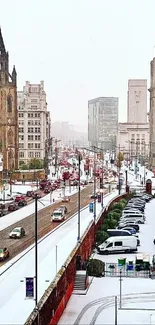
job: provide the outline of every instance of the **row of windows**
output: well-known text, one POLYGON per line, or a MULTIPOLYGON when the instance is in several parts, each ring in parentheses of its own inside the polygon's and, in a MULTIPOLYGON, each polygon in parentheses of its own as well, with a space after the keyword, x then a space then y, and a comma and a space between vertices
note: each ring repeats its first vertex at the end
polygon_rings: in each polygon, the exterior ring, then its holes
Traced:
MULTIPOLYGON (((28 133, 39 133, 42 131, 40 130, 42 129, 38 128, 34 127, 36 128, 28 128, 28 133)), ((19 133, 24 133, 24 127, 19 127, 19 133)))
MULTIPOLYGON (((28 149, 40 149, 41 148, 41 144, 39 143, 28 143, 28 149)), ((19 143, 19 147, 20 149, 24 149, 24 143, 19 143)))
MULTIPOLYGON (((41 125, 40 121, 38 120, 34 120, 36 121, 28 121, 28 125, 41 125)), ((19 125, 24 125, 24 123, 25 125, 24 120, 19 120, 19 125)))
MULTIPOLYGON (((140 134, 136 134, 137 139, 140 139, 140 134)), ((143 134, 142 133, 141 138, 145 139, 145 134, 143 134)), ((135 134, 131 134, 131 138, 135 138, 135 134)))
MULTIPOLYGON (((41 140, 41 136, 39 135, 28 135, 28 141, 35 141, 33 140, 37 141, 40 141, 41 140)), ((24 135, 20 135, 20 140, 24 141, 22 140, 24 140, 24 135)))
MULTIPOLYGON (((28 113, 28 117, 31 118, 36 117, 40 117, 40 113, 28 113)), ((18 116, 23 118, 24 117, 24 113, 18 113, 18 116)))
MULTIPOLYGON (((28 158, 40 158, 41 156, 41 152, 30 152, 32 151, 28 152, 28 158)), ((24 158, 25 156, 25 152, 21 151, 20 153, 19 151, 19 156, 20 158, 24 158)))

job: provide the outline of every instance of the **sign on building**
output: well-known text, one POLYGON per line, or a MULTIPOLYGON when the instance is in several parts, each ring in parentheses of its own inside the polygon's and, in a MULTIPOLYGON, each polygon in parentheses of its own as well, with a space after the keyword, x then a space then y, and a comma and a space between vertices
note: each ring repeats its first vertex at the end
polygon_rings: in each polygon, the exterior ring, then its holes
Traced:
POLYGON ((26 298, 34 299, 34 278, 32 277, 27 277, 25 280, 26 298))

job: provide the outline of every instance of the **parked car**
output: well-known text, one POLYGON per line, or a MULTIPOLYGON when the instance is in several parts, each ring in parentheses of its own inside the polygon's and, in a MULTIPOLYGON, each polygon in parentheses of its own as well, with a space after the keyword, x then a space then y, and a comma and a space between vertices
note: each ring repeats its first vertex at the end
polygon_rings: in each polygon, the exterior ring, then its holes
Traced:
POLYGON ((22 207, 27 205, 27 202, 24 198, 22 201, 21 199, 18 203, 18 207, 22 207))
POLYGON ((127 226, 130 227, 134 228, 136 231, 137 232, 139 232, 139 226, 136 222, 132 221, 128 221, 124 222, 120 223, 122 224, 119 223, 117 228, 120 229, 121 229, 127 226))
POLYGON ((98 194, 96 193, 97 194, 92 194, 90 198, 93 199, 97 199, 98 198, 98 194))
POLYGON ((36 194, 38 199, 40 199, 42 196, 40 192, 33 192, 33 196, 31 197, 35 198, 36 194))
POLYGON ((136 230, 134 228, 130 227, 126 227, 122 228, 122 230, 126 230, 130 232, 132 234, 136 234, 136 230))
POLYGON ((0 210, 4 210, 6 207, 7 206, 3 203, 0 203, 0 210))
POLYGON ((3 217, 5 214, 4 210, 1 210, 0 213, 0 217, 3 217))
POLYGON ((8 207, 8 211, 16 211, 18 208, 18 204, 16 203, 11 203, 8 207))
POLYGON ((19 196, 16 196, 15 201, 16 202, 18 203, 20 200, 25 200, 25 196, 21 195, 17 195, 19 196))
POLYGON ((99 253, 101 254, 105 254, 123 252, 129 253, 132 252, 136 252, 137 250, 137 238, 134 236, 120 236, 116 237, 109 237, 107 240, 97 247, 99 253))
POLYGON ((49 192, 50 194, 50 189, 51 188, 47 187, 44 189, 44 193, 48 194, 49 192))
POLYGON ((9 257, 9 251, 6 247, 4 248, 0 248, 0 261, 4 261, 5 259, 9 257))
POLYGON ((34 191, 27 191, 26 196, 29 197, 33 197, 34 193, 34 191))
POLYGON ((23 227, 18 227, 14 228, 11 232, 10 231, 9 238, 20 238, 25 236, 25 231, 23 227))

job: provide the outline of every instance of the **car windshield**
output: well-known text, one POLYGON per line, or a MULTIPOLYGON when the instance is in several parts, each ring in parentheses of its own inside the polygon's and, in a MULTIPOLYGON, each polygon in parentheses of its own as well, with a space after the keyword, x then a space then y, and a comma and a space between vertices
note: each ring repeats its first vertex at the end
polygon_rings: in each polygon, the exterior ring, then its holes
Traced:
POLYGON ((11 231, 16 232, 20 232, 20 229, 19 228, 15 228, 11 231))
POLYGON ((60 212, 54 212, 53 215, 56 216, 61 216, 63 214, 60 212))
POLYGON ((4 252, 4 250, 2 249, 0 249, 0 254, 4 252))

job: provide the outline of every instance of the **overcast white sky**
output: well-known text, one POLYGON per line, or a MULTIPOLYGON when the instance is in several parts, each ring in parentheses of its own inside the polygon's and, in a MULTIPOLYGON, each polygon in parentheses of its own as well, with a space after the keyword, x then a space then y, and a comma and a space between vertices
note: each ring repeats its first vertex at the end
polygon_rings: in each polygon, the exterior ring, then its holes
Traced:
POLYGON ((48 106, 51 111, 53 120, 68 120, 72 123, 87 127, 87 112, 88 100, 100 96, 119 96, 119 119, 123 122, 126 118, 127 94, 127 83, 130 78, 147 78, 149 87, 150 61, 154 56, 155 36, 155 0, 25 0, 0 0, 0 23, 6 46, 10 54, 10 65, 16 64, 18 76, 18 90, 22 89, 26 79, 33 83, 37 83, 41 80, 45 80, 45 87, 48 97, 48 106))

